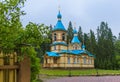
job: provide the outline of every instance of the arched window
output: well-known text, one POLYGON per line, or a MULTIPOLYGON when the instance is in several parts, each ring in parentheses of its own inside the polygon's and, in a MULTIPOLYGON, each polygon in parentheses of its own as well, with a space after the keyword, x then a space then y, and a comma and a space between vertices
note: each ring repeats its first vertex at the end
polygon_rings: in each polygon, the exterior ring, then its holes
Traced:
POLYGON ((77 63, 80 63, 80 59, 81 58, 77 57, 77 63))
POLYGON ((56 50, 56 46, 54 46, 54 50, 56 50))
POLYGON ((73 62, 75 65, 76 63, 77 57, 74 57, 73 62))
POLYGON ((56 35, 58 34, 54 33, 54 41, 58 40, 57 39, 56 35))
POLYGON ((91 64, 92 64, 92 58, 89 58, 88 63, 91 64))
POLYGON ((92 58, 90 58, 90 61, 92 65, 92 58))
POLYGON ((83 63, 86 64, 86 57, 83 58, 83 63))
POLYGON ((75 46, 75 50, 77 50, 77 46, 75 46))
POLYGON ((68 57, 68 64, 70 64, 70 57, 68 57))
POLYGON ((62 40, 65 41, 65 34, 63 32, 62 36, 62 40))
POLYGON ((53 63, 56 64, 57 64, 57 57, 54 57, 53 59, 53 63))

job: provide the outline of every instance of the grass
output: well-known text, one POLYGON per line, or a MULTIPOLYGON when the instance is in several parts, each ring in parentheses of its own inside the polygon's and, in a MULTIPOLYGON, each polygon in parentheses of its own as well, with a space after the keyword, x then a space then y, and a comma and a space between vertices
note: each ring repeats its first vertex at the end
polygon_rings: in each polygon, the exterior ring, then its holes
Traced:
POLYGON ((38 80, 35 82, 44 82, 40 79, 36 79, 38 80))
MULTIPOLYGON (((42 75, 55 76, 66 76, 70 75, 75 76, 86 76, 97 75, 97 71, 95 69, 91 69, 81 70, 83 69, 77 70, 73 70, 69 71, 71 70, 67 70, 53 69, 41 69, 40 74, 42 75)), ((98 74, 101 75, 120 75, 120 70, 104 70, 98 69, 98 74)))

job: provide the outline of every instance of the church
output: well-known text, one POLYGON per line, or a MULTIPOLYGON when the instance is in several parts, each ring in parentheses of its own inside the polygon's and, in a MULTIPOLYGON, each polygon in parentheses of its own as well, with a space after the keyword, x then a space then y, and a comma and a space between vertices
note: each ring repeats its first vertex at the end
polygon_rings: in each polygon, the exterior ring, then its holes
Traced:
POLYGON ((75 28, 73 31, 74 35, 73 38, 69 44, 67 44, 67 31, 64 26, 61 19, 62 19, 62 16, 59 10, 57 17, 58 20, 55 26, 52 30, 52 41, 50 50, 51 50, 50 52, 46 52, 46 54, 44 56, 44 60, 43 67, 46 68, 94 68, 94 60, 95 56, 85 49, 85 47, 84 43, 81 42, 78 38, 77 32, 75 28))

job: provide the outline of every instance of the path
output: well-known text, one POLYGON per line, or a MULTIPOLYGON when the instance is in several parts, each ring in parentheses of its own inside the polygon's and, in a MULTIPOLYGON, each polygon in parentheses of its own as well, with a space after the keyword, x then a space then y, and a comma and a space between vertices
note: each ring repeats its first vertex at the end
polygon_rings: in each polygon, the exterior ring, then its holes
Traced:
POLYGON ((58 78, 54 79, 56 78, 52 79, 48 79, 43 82, 120 82, 120 76, 97 76, 99 77, 93 76, 88 76, 90 77, 84 76, 80 76, 82 77, 64 77, 58 78))

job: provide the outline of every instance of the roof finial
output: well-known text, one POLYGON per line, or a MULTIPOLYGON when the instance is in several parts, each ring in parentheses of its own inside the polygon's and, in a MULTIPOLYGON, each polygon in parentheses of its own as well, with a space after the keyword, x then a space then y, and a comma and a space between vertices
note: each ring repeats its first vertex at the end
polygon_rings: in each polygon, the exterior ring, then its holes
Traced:
POLYGON ((59 4, 58 9, 59 13, 61 8, 59 4))
POLYGON ((58 9, 59 11, 57 16, 58 20, 61 20, 62 16, 60 12, 60 6, 59 4, 58 9))
POLYGON ((74 30, 76 30, 76 22, 74 22, 74 30))
POLYGON ((77 36, 76 24, 77 23, 74 23, 74 27, 73 32, 75 35, 73 36, 77 36))

